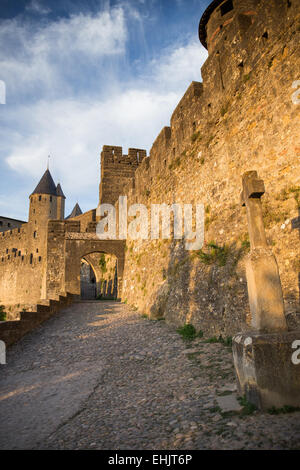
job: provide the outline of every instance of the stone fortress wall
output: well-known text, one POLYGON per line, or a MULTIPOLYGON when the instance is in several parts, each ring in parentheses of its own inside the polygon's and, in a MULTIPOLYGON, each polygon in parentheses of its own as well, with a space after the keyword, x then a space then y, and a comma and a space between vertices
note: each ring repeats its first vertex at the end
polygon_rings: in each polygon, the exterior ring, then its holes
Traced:
POLYGON ((144 158, 127 184, 106 199, 104 188, 108 188, 120 178, 120 168, 102 161, 102 195, 99 202, 116 202, 119 194, 128 195, 128 204, 139 202, 148 206, 152 203, 203 203, 205 207, 205 252, 211 255, 205 259, 198 253, 186 252, 180 243, 171 243, 167 240, 151 241, 128 241, 126 251, 122 300, 155 317, 163 317, 168 321, 178 325, 191 322, 198 328, 211 334, 232 334, 246 326, 249 309, 243 259, 249 248, 245 208, 241 208, 240 199, 242 173, 255 169, 266 184, 266 194, 263 198, 265 221, 269 243, 273 246, 279 265, 285 300, 287 317, 290 324, 299 324, 299 261, 300 257, 299 232, 294 223, 299 215, 300 171, 299 105, 292 103, 293 84, 299 77, 300 53, 299 2, 280 0, 261 1, 253 0, 233 0, 231 9, 231 2, 215 1, 200 29, 201 40, 208 46, 209 56, 202 68, 203 83, 193 82, 172 114, 170 126, 163 128, 152 146, 149 158, 144 158), (219 248, 215 251, 208 246, 212 241, 219 248))
MULTIPOLYGON (((64 220, 64 196, 59 196, 47 194, 34 193, 30 195, 29 214, 29 220, 18 228, 0 233, 0 305, 4 305, 7 313, 7 319, 13 319, 19 316, 21 310, 31 311, 39 301, 51 298, 48 296, 49 244, 48 221, 51 219, 64 220)), ((60 292, 56 292, 53 298, 56 298, 64 289, 60 292)), ((57 254, 52 253, 52 256, 57 254)))
MULTIPOLYGON (((64 219, 64 197, 31 195, 29 222, 14 230, 0 234, 0 304, 6 305, 9 317, 43 300, 54 299, 67 293, 78 295, 80 283, 80 258, 86 257, 93 261, 94 253, 105 252, 110 271, 114 271, 115 259, 109 261, 108 254, 117 256, 118 288, 123 300, 153 317, 163 317, 169 322, 178 325, 190 322, 207 333, 232 335, 246 325, 249 308, 243 259, 249 248, 245 208, 240 205, 241 178, 245 171, 256 170, 267 186, 263 201, 267 235, 278 260, 283 287, 287 318, 290 325, 299 324, 299 226, 300 172, 299 105, 292 103, 293 83, 299 79, 300 51, 300 4, 295 0, 214 0, 200 21, 200 40, 208 48, 209 56, 202 68, 203 83, 192 82, 171 116, 170 126, 163 128, 152 146, 149 158, 143 149, 131 149, 124 156, 121 147, 104 146, 101 157, 100 203, 118 204, 118 195, 128 195, 128 204, 143 203, 149 207, 153 203, 203 203, 205 207, 205 246, 202 252, 186 252, 181 243, 167 240, 129 241, 98 241, 95 234, 97 216, 95 208, 74 218, 64 219)), ((100 280, 102 275, 97 266, 97 276, 100 280)))
POLYGON ((5 231, 12 230, 15 228, 20 228, 25 222, 20 220, 8 218, 9 217, 0 217, 0 233, 5 231))
POLYGON ((45 287, 46 259, 46 230, 42 226, 29 222, 19 228, 0 234, 0 273, 1 277, 0 288, 0 304, 4 304, 7 308, 7 315, 13 317, 15 312, 25 308, 29 308, 42 298, 45 287))

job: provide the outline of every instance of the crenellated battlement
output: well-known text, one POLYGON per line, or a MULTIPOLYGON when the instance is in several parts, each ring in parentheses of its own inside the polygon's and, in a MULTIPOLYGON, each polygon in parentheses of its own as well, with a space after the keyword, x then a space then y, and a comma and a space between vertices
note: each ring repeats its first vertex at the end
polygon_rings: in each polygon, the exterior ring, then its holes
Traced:
POLYGON ((99 199, 100 203, 109 203, 114 204, 117 200, 120 194, 122 194, 126 185, 134 178, 135 171, 147 156, 146 150, 142 149, 132 148, 128 148, 128 155, 124 155, 122 147, 104 145, 101 154, 101 178, 99 190, 99 199))
POLYGON ((29 225, 25 224, 21 227, 8 231, 0 233, 0 259, 2 263, 8 261, 12 259, 20 256, 26 254, 23 247, 26 243, 28 239, 28 235, 30 231, 28 226, 29 225))
POLYGON ((23 234, 26 234, 27 232, 27 224, 25 224, 21 227, 6 231, 0 233, 0 245, 2 240, 11 239, 14 237, 18 237, 23 234))
POLYGON ((101 162, 103 162, 102 168, 103 167, 112 165, 116 166, 120 165, 123 169, 124 165, 133 166, 137 167, 142 161, 146 156, 146 150, 133 148, 129 148, 127 155, 123 154, 123 150, 122 147, 116 146, 112 146, 104 145, 101 155, 101 162))

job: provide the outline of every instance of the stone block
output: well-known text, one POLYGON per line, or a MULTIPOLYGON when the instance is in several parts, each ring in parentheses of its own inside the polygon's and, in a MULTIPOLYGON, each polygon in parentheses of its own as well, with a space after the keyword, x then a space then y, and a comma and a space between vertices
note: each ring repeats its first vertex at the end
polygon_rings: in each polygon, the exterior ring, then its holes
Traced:
POLYGON ((241 411, 242 407, 238 401, 235 395, 227 395, 225 396, 221 396, 216 398, 218 405, 221 409, 222 412, 230 412, 234 411, 237 412, 241 411))
MULTIPOLYGON (((257 332, 247 332, 236 335, 233 339, 233 355, 238 385, 238 391, 240 395, 246 396, 247 400, 262 409, 268 409, 272 407, 280 408, 284 406, 300 407, 300 362, 296 360, 297 354, 297 346, 296 341, 300 339, 300 331, 288 332, 264 334, 257 332)), ((298 346, 299 353, 298 356, 300 359, 300 347, 298 346)))

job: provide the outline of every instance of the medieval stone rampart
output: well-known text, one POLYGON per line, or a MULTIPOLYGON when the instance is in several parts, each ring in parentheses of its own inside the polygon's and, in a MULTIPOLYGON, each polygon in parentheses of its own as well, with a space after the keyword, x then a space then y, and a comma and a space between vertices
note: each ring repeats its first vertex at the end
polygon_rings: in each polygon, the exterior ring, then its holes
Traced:
POLYGON ((294 1, 242 1, 233 1, 233 9, 222 14, 220 9, 226 2, 213 2, 213 9, 205 24, 209 56, 202 68, 203 83, 193 82, 172 114, 170 126, 163 128, 151 148, 150 157, 144 159, 128 182, 110 190, 114 196, 105 200, 105 194, 121 174, 110 168, 109 178, 102 172, 102 202, 115 202, 119 194, 128 194, 128 205, 137 202, 146 204, 157 203, 203 203, 205 207, 205 258, 199 253, 186 253, 181 244, 164 241, 129 241, 127 244, 122 298, 146 313, 156 316, 164 316, 166 320, 179 325, 189 321, 210 334, 232 334, 247 324, 248 301, 243 259, 248 249, 246 216, 240 205, 241 176, 245 171, 257 170, 266 183, 266 194, 263 199, 264 215, 268 239, 276 253, 283 285, 287 317, 290 324, 299 323, 299 232, 296 228, 299 219, 300 173, 299 106, 292 101, 293 83, 299 79, 300 60, 299 45, 299 3, 294 1), (213 241, 217 249, 210 247, 213 241))

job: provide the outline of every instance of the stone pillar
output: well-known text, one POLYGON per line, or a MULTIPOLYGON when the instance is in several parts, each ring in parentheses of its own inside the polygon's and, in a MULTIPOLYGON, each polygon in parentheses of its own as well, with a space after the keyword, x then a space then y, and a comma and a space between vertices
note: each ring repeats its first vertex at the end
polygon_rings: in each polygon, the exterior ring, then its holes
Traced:
POLYGON ((277 262, 267 243, 263 221, 261 198, 265 191, 264 184, 258 177, 256 171, 250 171, 243 175, 242 205, 246 206, 251 250, 246 260, 246 273, 250 306, 252 331, 237 334, 233 339, 233 355, 239 393, 246 396, 248 400, 259 408, 267 409, 273 407, 279 408, 286 405, 300 407, 300 364, 293 360, 295 345, 300 338, 300 331, 288 332, 284 311, 284 305, 281 285, 277 262))
POLYGON ((286 330, 287 326, 284 311, 284 304, 278 266, 275 257, 267 244, 262 212, 261 198, 265 191, 263 180, 259 180, 256 171, 248 171, 243 176, 243 191, 241 197, 243 206, 246 206, 251 251, 246 260, 246 272, 251 315, 251 325, 255 330, 268 332, 286 330))

